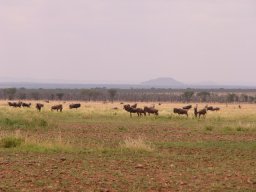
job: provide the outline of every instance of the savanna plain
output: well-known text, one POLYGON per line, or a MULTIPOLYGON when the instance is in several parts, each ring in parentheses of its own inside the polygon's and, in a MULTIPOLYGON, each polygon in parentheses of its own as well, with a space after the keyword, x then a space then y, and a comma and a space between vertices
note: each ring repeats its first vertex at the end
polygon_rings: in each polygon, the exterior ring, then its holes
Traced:
MULTIPOLYGON (((187 105, 180 103, 163 103, 159 105, 155 103, 156 107, 159 111, 159 116, 138 117, 134 113, 132 119, 127 112, 123 110, 123 105, 118 102, 111 103, 93 102, 81 102, 81 108, 71 110, 67 108, 70 103, 56 102, 44 103, 45 107, 39 113, 35 108, 36 101, 32 101, 32 108, 12 108, 8 106, 7 101, 0 101, 0 191, 6 192, 19 191, 58 191, 139 192, 146 192, 160 191, 164 192, 181 191, 256 191, 256 104, 243 104, 240 110, 237 104, 207 104, 222 108, 216 112, 208 112, 205 118, 195 119, 192 108, 189 112, 189 117, 179 116, 172 112, 173 108, 187 105), (50 111, 51 105, 63 103, 64 108, 63 112, 50 111)), ((138 103, 139 108, 153 103, 138 103)), ((199 104, 199 108, 204 108, 205 104, 199 104)))

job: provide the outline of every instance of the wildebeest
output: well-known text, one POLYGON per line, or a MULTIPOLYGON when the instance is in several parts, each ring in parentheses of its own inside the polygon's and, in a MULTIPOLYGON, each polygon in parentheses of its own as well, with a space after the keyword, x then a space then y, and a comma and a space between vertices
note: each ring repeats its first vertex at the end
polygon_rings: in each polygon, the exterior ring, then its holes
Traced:
POLYGON ((130 106, 130 107, 135 108, 137 108, 137 103, 135 103, 135 104, 130 106))
POLYGON ((205 117, 207 113, 207 109, 205 106, 205 108, 198 111, 197 106, 194 108, 194 111, 195 117, 199 117, 199 119, 202 115, 203 116, 205 117))
POLYGON ((192 105, 189 105, 182 107, 182 109, 188 110, 192 108, 192 105))
POLYGON ((218 107, 208 106, 204 107, 209 111, 219 111, 221 109, 218 107))
POLYGON ((22 102, 8 102, 8 105, 14 107, 19 107, 19 109, 22 105, 22 102))
POLYGON ((158 110, 152 107, 149 107, 145 106, 144 108, 144 112, 150 114, 148 115, 153 114, 158 115, 158 110))
POLYGON ((188 118, 188 110, 179 108, 175 108, 174 107, 173 112, 178 114, 179 115, 186 115, 188 118))
POLYGON ((51 107, 51 111, 55 110, 58 111, 62 112, 63 108, 62 104, 58 104, 60 105, 55 105, 51 107))
POLYGON ((221 109, 218 107, 214 107, 212 111, 219 111, 221 109))
POLYGON ((31 103, 22 103, 22 107, 25 107, 30 108, 31 107, 31 103))
POLYGON ((79 103, 75 104, 70 104, 69 107, 70 109, 74 109, 75 108, 76 109, 81 107, 81 104, 79 103))
POLYGON ((143 109, 139 108, 136 108, 132 107, 128 104, 126 105, 124 105, 124 109, 128 112, 130 113, 130 117, 132 117, 132 113, 137 113, 138 116, 142 116, 142 114, 146 115, 146 113, 143 109))
POLYGON ((41 110, 44 106, 44 104, 38 103, 36 104, 36 108, 40 113, 41 110))

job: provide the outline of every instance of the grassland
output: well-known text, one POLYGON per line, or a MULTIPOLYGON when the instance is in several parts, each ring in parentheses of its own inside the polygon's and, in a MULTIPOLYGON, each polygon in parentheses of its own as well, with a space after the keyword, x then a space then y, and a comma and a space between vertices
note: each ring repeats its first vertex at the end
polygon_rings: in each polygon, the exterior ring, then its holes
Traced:
MULTIPOLYGON (((82 108, 75 110, 68 110, 68 103, 64 104, 64 111, 60 113, 50 111, 50 106, 58 102, 52 102, 46 105, 41 113, 37 112, 34 107, 30 109, 16 109, 8 107, 5 101, 0 101, 0 191, 127 191, 137 192, 146 191, 256 191, 256 105, 243 105, 241 110, 237 105, 230 105, 212 104, 221 107, 221 112, 209 112, 205 119, 194 119, 191 109, 189 118, 176 116, 172 112, 172 108, 182 106, 183 104, 164 103, 157 107, 160 111, 160 116, 134 117, 130 118, 119 103, 82 103, 82 108), (118 110, 113 110, 112 107, 118 107, 118 110)), ((139 106, 150 105, 149 103, 139 103, 139 106)), ((203 103, 199 108, 204 107, 203 103)))

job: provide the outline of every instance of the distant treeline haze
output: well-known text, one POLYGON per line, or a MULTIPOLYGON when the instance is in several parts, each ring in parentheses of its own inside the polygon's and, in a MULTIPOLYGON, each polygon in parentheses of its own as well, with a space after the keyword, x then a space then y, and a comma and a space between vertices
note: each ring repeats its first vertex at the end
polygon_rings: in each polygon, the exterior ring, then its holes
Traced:
POLYGON ((91 101, 128 101, 135 102, 139 101, 144 102, 215 102, 228 103, 237 102, 256 103, 256 90, 228 90, 222 89, 208 90, 186 89, 182 90, 168 89, 110 89, 103 88, 85 89, 28 89, 22 88, 18 89, 14 88, 7 88, 5 89, 0 89, 0 99, 11 100, 61 100, 70 101, 74 100, 91 101))

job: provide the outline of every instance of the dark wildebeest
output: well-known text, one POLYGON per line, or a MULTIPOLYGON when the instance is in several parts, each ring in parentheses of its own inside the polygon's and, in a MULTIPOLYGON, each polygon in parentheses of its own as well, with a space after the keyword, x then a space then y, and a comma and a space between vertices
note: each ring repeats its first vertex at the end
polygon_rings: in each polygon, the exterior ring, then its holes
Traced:
POLYGON ((205 117, 207 113, 207 108, 202 109, 198 111, 197 106, 194 108, 194 111, 195 117, 199 117, 199 119, 202 115, 203 116, 205 117))
POLYGON ((14 107, 15 103, 14 105, 15 102, 8 102, 8 105, 12 107, 14 107))
POLYGON ((218 107, 214 107, 212 111, 219 111, 221 109, 218 107))
POLYGON ((219 111, 221 109, 218 107, 208 106, 204 107, 209 111, 219 111))
POLYGON ((30 108, 31 107, 31 103, 22 103, 22 107, 25 107, 30 108))
POLYGON ((188 110, 192 108, 192 105, 189 105, 182 107, 182 109, 188 110))
POLYGON ((186 115, 188 118, 188 110, 179 108, 175 108, 174 107, 173 112, 178 114, 179 115, 186 115))
POLYGON ((135 103, 135 104, 130 106, 130 107, 135 108, 137 108, 137 103, 135 103))
POLYGON ((74 109, 75 108, 76 109, 81 107, 81 104, 79 103, 75 104, 70 104, 69 107, 70 109, 74 109))
POLYGON ((132 107, 128 104, 129 105, 124 105, 124 109, 128 112, 130 113, 130 117, 132 117, 132 113, 137 113, 138 116, 142 116, 142 114, 146 115, 146 113, 143 109, 139 108, 136 108, 132 107))
POLYGON ((39 103, 36 104, 36 108, 40 113, 41 109, 45 106, 43 104, 39 103))
POLYGON ((149 107, 145 106, 144 109, 144 111, 150 115, 151 114, 159 115, 158 114, 158 110, 152 107, 149 107))
POLYGON ((13 107, 17 107, 15 108, 20 107, 22 106, 22 102, 8 102, 8 105, 13 107))
POLYGON ((62 104, 58 105, 55 105, 51 107, 51 111, 55 110, 58 111, 62 112, 63 108, 62 104))

